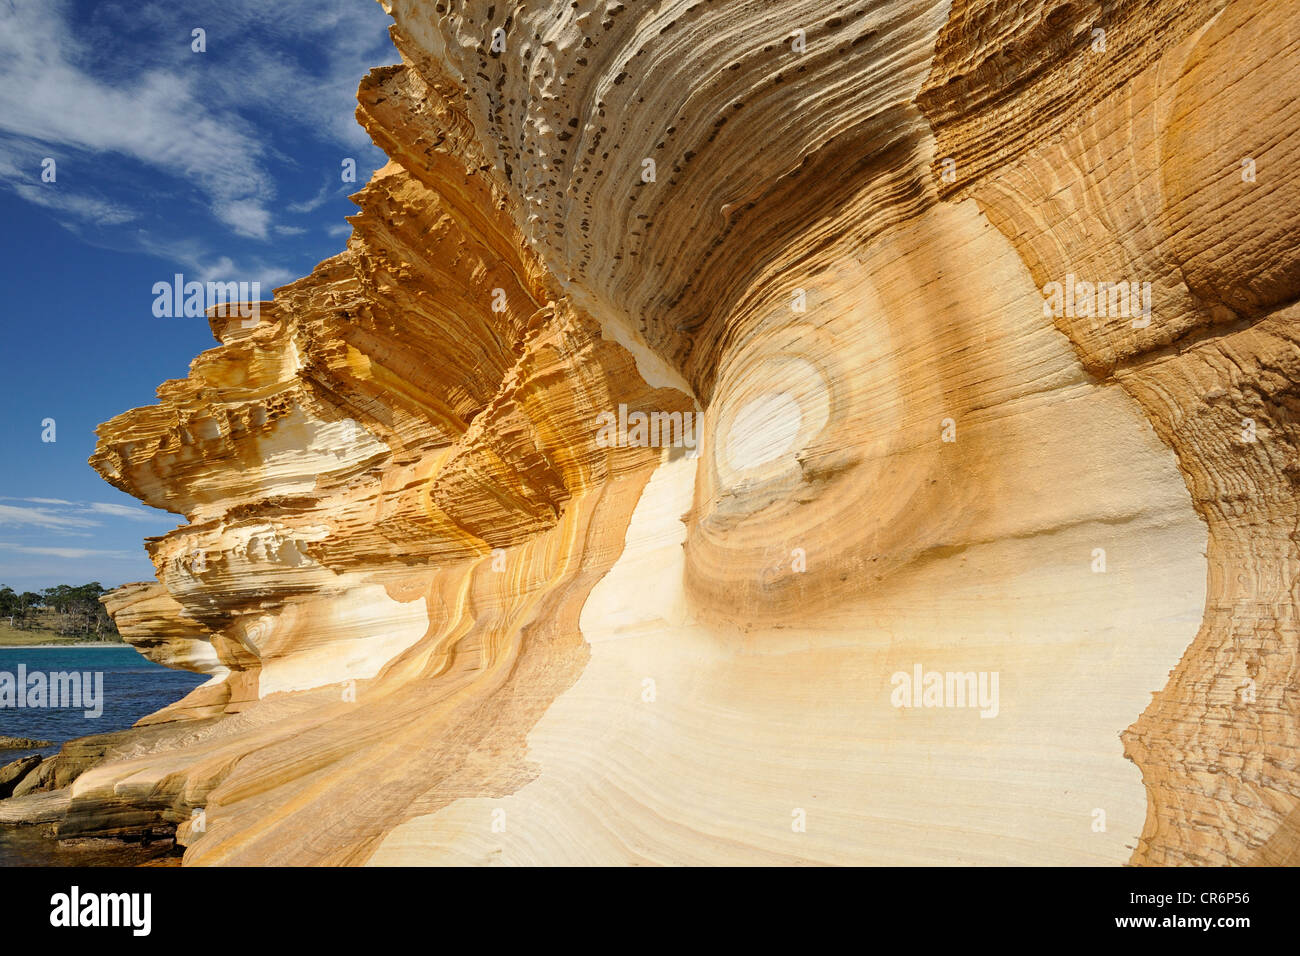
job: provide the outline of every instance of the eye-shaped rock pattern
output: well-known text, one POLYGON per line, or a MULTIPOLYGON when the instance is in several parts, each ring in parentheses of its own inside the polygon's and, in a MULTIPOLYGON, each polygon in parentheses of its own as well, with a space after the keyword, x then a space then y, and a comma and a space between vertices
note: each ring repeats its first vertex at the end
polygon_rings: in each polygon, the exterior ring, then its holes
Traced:
POLYGON ((126 639, 155 661, 211 675, 206 685, 131 730, 61 756, 5 809, 11 819, 43 788, 66 787, 59 835, 122 835, 173 823, 189 864, 530 863, 1295 863, 1300 852, 1296 500, 1300 292, 1300 9, 1285 0, 1077 0, 540 2, 385 0, 401 61, 361 80, 358 118, 390 160, 357 195, 348 248, 264 303, 257 323, 213 317, 219 345, 158 391, 160 402, 105 423, 92 464, 115 486, 187 522, 149 545, 158 581, 121 588, 106 601, 126 639))

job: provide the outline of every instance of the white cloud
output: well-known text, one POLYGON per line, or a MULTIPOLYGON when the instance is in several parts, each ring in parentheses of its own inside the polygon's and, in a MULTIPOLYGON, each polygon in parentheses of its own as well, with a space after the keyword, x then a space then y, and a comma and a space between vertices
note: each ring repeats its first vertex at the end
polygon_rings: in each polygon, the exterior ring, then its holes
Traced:
POLYGON ((290 212, 299 214, 312 212, 326 203, 336 190, 328 181, 314 198, 300 202, 288 204, 286 208, 290 212))
POLYGON ((238 281, 259 282, 264 296, 269 297, 274 287, 285 284, 298 278, 298 274, 290 270, 258 262, 250 265, 238 266, 228 257, 221 257, 217 260, 207 263, 196 261, 192 264, 200 281, 238 281))
MULTIPOLYGON (((370 148, 370 139, 355 119, 357 85, 371 68, 398 60, 386 33, 391 22, 376 3, 363 1, 324 3, 318 0, 281 0, 273 5, 261 0, 189 0, 185 15, 196 23, 202 18, 223 24, 223 34, 238 45, 239 70, 224 71, 214 78, 228 104, 254 105, 276 115, 280 122, 311 128, 314 135, 350 149, 370 148), (301 47, 310 49, 310 56, 298 55, 301 47)), ((336 177, 341 154, 326 163, 336 177)))
POLYGON ((0 541, 0 551, 6 551, 23 554, 27 554, 68 559, 100 558, 117 559, 137 559, 138 554, 125 551, 71 548, 34 547, 18 545, 0 541))
POLYGON ((266 238, 272 214, 258 201, 251 199, 242 199, 218 204, 213 208, 217 218, 231 227, 237 234, 253 238, 266 238))
POLYGON ((77 154, 117 153, 194 184, 206 195, 215 214, 243 235, 265 235, 266 220, 257 216, 259 204, 274 195, 274 182, 262 166, 263 147, 249 124, 232 111, 210 108, 188 75, 153 68, 117 84, 93 75, 82 66, 91 54, 71 35, 66 20, 67 4, 45 0, 8 0, 0 5, 0 133, 12 148, 42 144, 58 159, 77 154))
MULTIPOLYGON (((218 255, 210 238, 203 245, 177 237, 176 224, 191 236, 199 235, 187 206, 197 199, 233 235, 258 242, 307 234, 298 226, 277 224, 277 216, 313 213, 342 191, 337 179, 341 156, 382 158, 355 119, 357 83, 370 68, 398 60, 386 35, 390 20, 376 3, 315 0, 189 0, 182 6, 158 0, 105 0, 87 7, 70 0, 0 0, 0 182, 25 200, 51 210, 55 220, 91 246, 152 253, 181 265, 201 281, 259 281, 266 292, 303 274, 300 262, 290 269, 249 257, 218 255), (293 177, 284 183, 323 182, 317 195, 279 207, 274 200, 282 171, 293 177), (192 53, 189 32, 195 24, 207 28, 208 53, 192 53), (41 160, 48 155, 58 161, 57 183, 41 183, 41 160), (285 139, 312 144, 304 151, 285 139), (136 229, 111 229, 132 222, 136 229)), ((328 226, 330 237, 346 237, 350 226, 328 226)))
POLYGON ((46 507, 25 507, 0 504, 0 525, 16 525, 43 528, 47 530, 58 530, 93 527, 100 523, 96 520, 74 514, 61 514, 46 507))
POLYGON ((102 525, 101 517, 154 522, 174 518, 168 513, 125 504, 101 502, 77 502, 48 498, 19 498, 3 496, 0 501, 24 502, 20 505, 0 504, 0 525, 22 526, 62 532, 71 529, 98 527, 102 525))
POLYGON ((59 190, 52 184, 38 185, 20 182, 12 187, 20 196, 30 202, 73 215, 100 225, 116 225, 137 219, 137 213, 122 205, 85 196, 76 195, 59 190))
POLYGON ((87 507, 94 513, 140 521, 156 521, 162 518, 170 518, 168 514, 133 506, 113 503, 91 502, 87 507))
MULTIPOLYGON (((203 282, 220 281, 260 282, 264 298, 269 298, 273 289, 296 279, 302 273, 260 261, 238 263, 229 256, 210 256, 199 242, 192 240, 163 243, 142 235, 137 241, 141 249, 150 254, 181 264, 187 273, 186 278, 203 282)), ((172 281, 169 275, 159 277, 161 281, 172 281)))

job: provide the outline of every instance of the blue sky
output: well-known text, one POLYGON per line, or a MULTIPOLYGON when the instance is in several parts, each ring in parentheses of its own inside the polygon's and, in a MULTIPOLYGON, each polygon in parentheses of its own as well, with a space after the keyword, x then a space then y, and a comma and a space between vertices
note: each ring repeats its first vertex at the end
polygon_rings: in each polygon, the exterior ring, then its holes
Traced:
POLYGON ((183 518, 148 508, 108 485, 88 465, 96 425, 131 407, 156 403, 155 388, 166 379, 183 377, 193 356, 215 344, 203 318, 155 318, 152 287, 179 272, 189 281, 260 281, 263 298, 344 247, 353 205, 348 199, 385 160, 354 119, 356 85, 369 68, 399 61, 387 35, 389 20, 375 0, 194 0, 107 2, 0 0, 0 295, 4 361, 0 378, 0 583, 24 590, 96 580, 109 587, 154 576, 141 539, 176 528, 183 518), (341 163, 356 160, 356 184, 341 181, 341 163), (56 420, 56 442, 42 442, 42 420, 56 420), (192 50, 195 28, 205 30, 206 53, 192 50), (41 180, 45 159, 54 159, 54 182, 41 180))

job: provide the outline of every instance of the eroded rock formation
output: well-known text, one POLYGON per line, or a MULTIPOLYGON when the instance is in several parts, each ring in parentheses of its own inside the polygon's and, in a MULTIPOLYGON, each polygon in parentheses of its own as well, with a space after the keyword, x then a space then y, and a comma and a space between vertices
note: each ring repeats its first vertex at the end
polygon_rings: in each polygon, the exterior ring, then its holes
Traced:
POLYGON ((47 762, 26 797, 68 837, 176 823, 187 863, 1281 863, 1300 854, 1296 502, 1300 176, 1300 12, 1289 2, 858 2, 386 2, 403 65, 375 70, 360 83, 358 118, 391 160, 359 194, 348 248, 264 303, 258 324, 213 318, 219 344, 159 391, 160 403, 108 421, 91 463, 114 485, 186 521, 148 546, 159 580, 122 589, 106 602, 126 638, 155 661, 212 675, 206 684, 133 730, 47 762), (700 421, 698 449, 608 442, 597 423, 640 412, 700 421), (936 672, 997 678, 979 708, 901 700, 898 676, 936 672))

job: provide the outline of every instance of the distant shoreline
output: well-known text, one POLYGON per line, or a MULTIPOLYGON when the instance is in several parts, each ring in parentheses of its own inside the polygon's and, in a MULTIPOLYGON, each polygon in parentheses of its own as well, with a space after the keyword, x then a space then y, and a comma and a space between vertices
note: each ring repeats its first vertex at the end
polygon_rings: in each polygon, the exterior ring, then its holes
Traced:
POLYGON ((91 643, 70 642, 66 643, 16 645, 0 644, 0 651, 7 650, 50 649, 65 648, 100 648, 117 647, 134 649, 134 645, 117 642, 95 642, 91 643))

